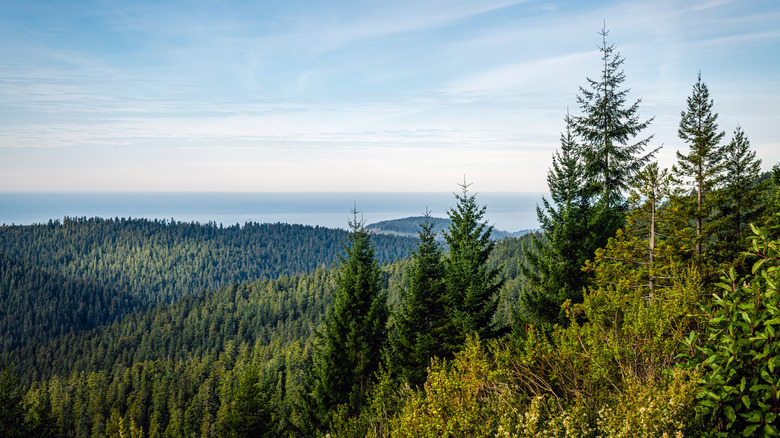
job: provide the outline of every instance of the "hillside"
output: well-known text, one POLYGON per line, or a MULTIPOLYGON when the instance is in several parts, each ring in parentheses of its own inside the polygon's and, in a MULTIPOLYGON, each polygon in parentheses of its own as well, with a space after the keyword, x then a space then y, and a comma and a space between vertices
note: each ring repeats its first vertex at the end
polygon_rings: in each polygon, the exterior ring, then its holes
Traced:
MULTIPOLYGON (((337 259, 348 234, 342 230, 297 225, 248 223, 242 226, 221 227, 216 225, 131 219, 67 218, 63 222, 55 221, 40 225, 3 227, 0 233, 0 354, 25 345, 119 321, 123 316, 154 308, 159 303, 172 303, 184 296, 218 289, 225 285, 311 272, 320 267, 330 267, 337 259)), ((416 239, 400 236, 377 235, 375 241, 377 258, 384 264, 407 257, 416 239)))
MULTIPOLYGON (((418 233, 419 225, 426 219, 420 215, 416 217, 412 217, 382 221, 366 225, 366 229, 375 234, 382 235, 391 235, 411 237, 416 237, 418 233)), ((430 220, 434 225, 433 229, 437 235, 437 239, 443 240, 443 233, 450 225, 450 219, 444 218, 431 217, 430 220)), ((529 233, 534 230, 523 230, 512 232, 494 229, 491 236, 495 240, 499 240, 508 237, 512 237, 516 238, 529 233)))
MULTIPOLYGON (((11 356, 24 383, 30 387, 29 397, 50 400, 52 417, 59 435, 83 435, 95 428, 107 428, 112 416, 117 420, 130 416, 149 436, 175 430, 190 436, 207 425, 224 422, 236 390, 248 367, 257 366, 261 385, 272 400, 265 409, 272 409, 279 430, 293 430, 302 401, 300 395, 307 385, 305 377, 311 364, 315 333, 330 304, 336 270, 321 268, 309 273, 226 285, 217 289, 184 296, 172 304, 160 303, 150 310, 132 313, 110 324, 77 333, 67 333, 54 339, 15 349, 11 356)), ((505 325, 516 302, 519 290, 517 265, 521 262, 523 240, 505 239, 497 244, 490 261, 491 266, 499 267, 506 282, 502 290, 498 318, 505 325)), ((403 260, 382 267, 383 284, 388 293, 388 301, 397 309, 400 290, 405 287, 408 261, 403 260)))

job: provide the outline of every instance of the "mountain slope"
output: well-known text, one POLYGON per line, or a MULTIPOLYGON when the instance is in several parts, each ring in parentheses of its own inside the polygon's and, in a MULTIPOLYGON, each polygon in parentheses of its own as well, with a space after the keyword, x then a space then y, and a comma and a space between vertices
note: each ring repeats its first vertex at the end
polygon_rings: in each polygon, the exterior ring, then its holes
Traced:
MULTIPOLYGON (((391 235, 411 237, 416 237, 418 232, 418 225, 426 219, 422 215, 416 217, 412 217, 382 221, 367 225, 366 229, 375 234, 384 235, 391 235)), ((450 219, 444 218, 431 217, 430 219, 434 224, 433 230, 437 235, 437 239, 443 239, 443 232, 450 226, 450 219)), ((508 237, 519 237, 534 230, 523 230, 511 232, 494 229, 491 236, 494 240, 498 240, 508 237)))
MULTIPOLYGON (((248 223, 243 226, 220 227, 210 224, 151 221, 143 219, 66 219, 61 223, 56 221, 41 225, 1 227, 0 232, 0 327, 0 354, 33 342, 42 342, 72 331, 78 332, 111 323, 141 310, 151 310, 157 303, 173 303, 182 297, 206 290, 216 291, 225 285, 298 274, 329 266, 336 262, 348 234, 342 230, 297 225, 248 223)), ((375 236, 376 255, 382 264, 407 257, 416 239, 396 236, 375 236)))

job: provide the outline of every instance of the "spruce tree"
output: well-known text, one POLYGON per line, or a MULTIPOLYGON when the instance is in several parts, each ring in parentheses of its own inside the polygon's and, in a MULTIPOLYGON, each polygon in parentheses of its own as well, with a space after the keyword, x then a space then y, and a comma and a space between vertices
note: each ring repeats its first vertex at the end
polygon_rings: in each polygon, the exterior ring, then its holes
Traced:
POLYGON ((242 437, 271 437, 276 436, 273 420, 273 402, 271 398, 271 388, 263 382, 262 374, 256 365, 247 365, 241 372, 238 385, 234 392, 232 405, 224 421, 224 436, 237 438, 242 437))
POLYGON ((433 230, 434 224, 430 219, 430 212, 426 211, 424 223, 419 224, 419 244, 411 259, 411 264, 408 269, 408 286, 401 291, 401 309, 395 319, 394 329, 391 338, 390 362, 393 370, 413 386, 421 386, 425 381, 430 358, 435 356, 441 358, 450 356, 453 346, 449 345, 445 330, 447 326, 445 269, 443 251, 436 239, 436 234, 433 230))
POLYGON ((714 199, 709 196, 720 181, 722 171, 723 155, 719 143, 726 132, 718 131, 717 114, 712 112, 713 102, 709 95, 708 87, 701 79, 701 73, 699 73, 697 82, 694 86, 692 95, 687 99, 687 110, 682 112, 678 132, 679 137, 691 146, 687 156, 677 151, 678 162, 672 167, 675 177, 686 179, 692 187, 691 195, 682 197, 678 200, 686 206, 690 216, 695 222, 695 252, 698 257, 702 255, 702 245, 709 233, 708 222, 715 206, 714 199))
POLYGON ((598 243, 593 238, 592 224, 596 210, 592 203, 591 187, 586 180, 584 164, 578 156, 578 146, 572 133, 573 121, 568 114, 565 118, 566 132, 561 134, 561 148, 553 154, 552 167, 548 172, 547 181, 552 201, 542 198, 543 207, 537 206, 537 216, 543 233, 542 237, 532 236, 532 247, 523 249, 528 264, 519 266, 528 282, 521 294, 522 311, 519 316, 526 320, 551 324, 565 322, 565 317, 561 313, 561 304, 565 301, 582 302, 582 289, 586 286, 587 276, 581 269, 585 262, 592 257, 598 243))
POLYGON ((713 223, 715 238, 715 253, 720 261, 733 261, 747 245, 747 238, 750 233, 749 224, 756 221, 763 212, 763 204, 761 196, 766 189, 768 181, 758 182, 761 168, 761 160, 756 158, 756 153, 750 149, 750 143, 741 127, 737 125, 732 140, 722 149, 723 163, 723 171, 720 188, 714 195, 714 203, 717 207, 713 223))
MULTIPOLYGON (((627 107, 627 97, 630 90, 620 88, 625 79, 625 72, 620 69, 625 60, 615 49, 614 44, 608 46, 606 39, 609 32, 603 27, 599 33, 602 37, 602 44, 599 48, 604 68, 597 80, 586 78, 589 87, 580 87, 580 94, 577 98, 582 114, 574 119, 575 132, 583 141, 582 150, 585 161, 585 170, 595 188, 602 193, 602 203, 609 209, 620 208, 624 202, 623 193, 629 189, 632 178, 652 157, 658 150, 642 155, 653 136, 637 140, 637 136, 651 124, 653 118, 641 122, 638 113, 640 98, 627 107)), ((611 234, 622 224, 618 216, 617 222, 609 225, 605 232, 611 234)))
POLYGON ((357 211, 353 209, 353 220, 349 222, 351 230, 345 249, 345 255, 341 256, 331 305, 327 313, 314 359, 312 382, 313 388, 309 416, 314 428, 322 430, 326 427, 339 406, 344 405, 348 414, 355 414, 363 406, 380 364, 382 352, 386 345, 388 312, 386 291, 382 288, 381 272, 374 255, 374 249, 363 221, 357 219, 357 211))
POLYGON ((449 252, 445 262, 446 270, 447 305, 451 320, 449 331, 449 345, 461 346, 469 334, 476 334, 484 340, 496 336, 497 332, 493 319, 498 305, 498 293, 503 283, 498 277, 498 269, 490 269, 487 262, 495 243, 490 239, 493 227, 482 221, 487 207, 477 205, 476 196, 468 193, 469 185, 465 182, 460 185, 462 193, 456 196, 457 206, 448 210, 448 215, 451 221, 449 227, 444 233, 445 240, 449 248, 449 252))

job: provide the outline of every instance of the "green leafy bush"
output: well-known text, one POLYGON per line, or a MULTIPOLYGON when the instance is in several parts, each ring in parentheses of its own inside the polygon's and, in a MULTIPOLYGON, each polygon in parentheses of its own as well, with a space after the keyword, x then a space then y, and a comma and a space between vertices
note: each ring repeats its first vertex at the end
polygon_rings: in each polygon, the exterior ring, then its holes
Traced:
POLYGON ((495 366, 481 347, 478 340, 468 338, 463 351, 457 353, 451 364, 434 358, 424 390, 417 391, 408 399, 399 416, 392 420, 391 437, 417 437, 422 438, 467 436, 472 437, 493 437, 497 431, 498 405, 496 400, 500 391, 495 366))
POLYGON ((710 424, 715 436, 724 437, 753 436, 778 436, 780 407, 780 321, 778 286, 780 276, 780 240, 769 241, 765 230, 753 227, 751 254, 759 257, 752 269, 753 274, 739 280, 733 268, 718 286, 723 294, 715 294, 711 306, 702 308, 708 316, 709 330, 705 339, 700 339, 696 333, 691 333, 687 340, 689 358, 701 368, 703 389, 700 395, 701 413, 710 424))

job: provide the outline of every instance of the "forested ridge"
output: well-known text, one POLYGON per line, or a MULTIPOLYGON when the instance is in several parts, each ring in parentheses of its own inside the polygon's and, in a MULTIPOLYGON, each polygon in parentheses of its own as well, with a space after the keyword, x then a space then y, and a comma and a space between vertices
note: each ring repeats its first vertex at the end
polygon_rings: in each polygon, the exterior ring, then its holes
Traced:
MULTIPOLYGON (((215 225, 138 219, 65 218, 62 222, 24 226, 11 226, 0 228, 0 294, 3 313, 0 319, 0 352, 6 352, 33 342, 45 341, 72 331, 77 332, 117 321, 123 316, 154 308, 158 303, 171 303, 184 296, 217 289, 224 285, 310 272, 320 267, 330 267, 336 260, 346 233, 341 230, 298 225, 250 223, 225 227, 215 225)), ((376 236, 377 255, 383 264, 407 257, 416 240, 410 238, 376 236)))
MULTIPOLYGON (((188 436, 209 425, 208 434, 222 435, 233 392, 246 366, 256 367, 266 392, 273 400, 278 429, 295 430, 293 411, 300 409, 300 393, 306 384, 305 375, 311 364, 314 334, 330 304, 335 272, 323 266, 307 274, 288 275, 242 283, 234 282, 216 289, 185 295, 172 304, 160 303, 149 309, 129 314, 108 324, 78 333, 70 332, 47 342, 30 342, 13 350, 10 355, 20 380, 31 387, 28 397, 44 397, 50 413, 51 433, 58 436, 81 435, 117 427, 118 421, 132 411, 134 424, 148 434, 176 430, 188 436), (211 376, 219 371, 221 378, 211 376), (115 425, 109 424, 113 414, 115 425)), ((406 261, 402 260, 382 267, 381 286, 388 291, 388 302, 396 306, 405 280, 406 261)), ((506 239, 497 243, 491 266, 517 266, 522 258, 522 240, 506 239)), ((509 281, 501 300, 506 321, 519 292, 515 269, 505 271, 509 281)), ((44 282, 39 291, 45 292, 48 288, 44 282)), ((407 239, 399 239, 398 246, 407 243, 407 239)))
MULTIPOLYGON (((366 226, 366 229, 372 233, 398 235, 413 237, 417 236, 419 225, 424 218, 420 216, 399 219, 380 221, 366 226)), ((434 225, 434 231, 437 238, 443 239, 443 232, 449 227, 450 219, 430 217, 434 225)), ((494 230, 491 236, 493 239, 498 240, 508 237, 518 237, 533 231, 529 229, 513 232, 498 230, 494 230)))
MULTIPOLYGON (((151 254, 120 238, 123 221, 93 219, 31 227, 37 238, 15 227, 3 229, 3 287, 32 309, 49 299, 78 308, 83 293, 94 297, 90 308, 110 309, 91 326, 62 332, 73 321, 63 319, 45 332, 7 342, 8 353, 0 377, 0 436, 263 437, 681 437, 779 436, 780 422, 780 163, 765 173, 743 127, 733 126, 729 136, 719 127, 715 101, 700 73, 687 99, 681 98, 676 162, 669 168, 660 167, 651 131, 653 119, 640 116, 641 99, 629 100, 620 55, 602 28, 600 52, 603 69, 578 90, 576 114, 564 114, 559 149, 553 154, 547 180, 550 193, 536 207, 541 232, 497 241, 469 181, 464 180, 454 198, 442 242, 436 238, 436 221, 427 214, 420 219, 410 255, 391 263, 381 238, 395 239, 370 233, 354 210, 348 228, 328 255, 333 264, 317 262, 297 273, 277 269, 253 278, 223 276, 212 285, 204 273, 205 261, 182 271, 181 289, 160 289, 166 273, 131 267, 151 254), (104 243, 78 263, 73 256, 86 242, 61 238, 73 224, 84 227, 82 234, 104 243), (88 273, 105 258, 118 267, 68 280, 72 270, 88 273), (126 305, 127 313, 111 311, 111 303, 126 305)), ((263 257, 237 261, 236 252, 249 251, 238 226, 222 246, 212 249, 209 238, 172 246, 181 250, 160 253, 156 264, 174 272, 183 259, 213 260, 214 266, 247 269, 263 257), (209 247, 211 259, 194 256, 209 247)), ((218 235, 222 230, 212 225, 153 223, 178 235, 218 235)), ((269 256, 276 264, 299 256, 296 232, 279 224, 295 257, 269 256)), ((150 222, 128 222, 140 234, 150 222)), ((22 322, 44 313, 26 312, 22 322)))

